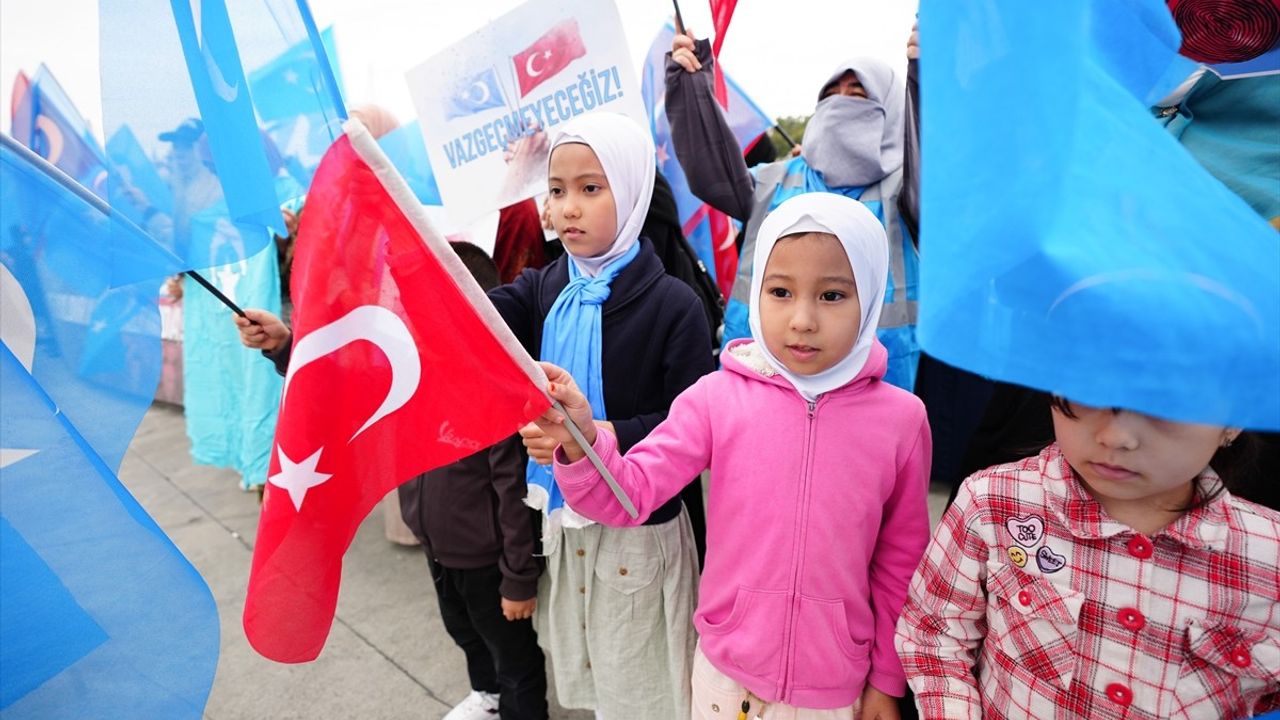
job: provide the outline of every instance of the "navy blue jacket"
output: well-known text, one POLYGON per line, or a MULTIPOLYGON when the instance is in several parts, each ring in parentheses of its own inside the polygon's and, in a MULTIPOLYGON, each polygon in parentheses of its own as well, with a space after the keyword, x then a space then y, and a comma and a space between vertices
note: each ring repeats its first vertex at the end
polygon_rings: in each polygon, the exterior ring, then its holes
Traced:
MULTIPOLYGON (((708 325, 700 298, 683 282, 666 274, 648 239, 642 237, 640 254, 613 280, 610 296, 602 308, 602 351, 603 391, 609 417, 616 430, 620 451, 625 452, 665 419, 673 399, 703 375, 715 370, 708 325)), ((569 282, 567 255, 540 269, 526 269, 514 282, 490 290, 489 296, 522 345, 536 358, 540 357, 544 322, 556 298, 569 282)), ((691 484, 684 495, 696 530, 703 526, 700 482, 691 484)), ((664 522, 678 515, 680 498, 675 498, 652 516, 647 524, 664 522)))

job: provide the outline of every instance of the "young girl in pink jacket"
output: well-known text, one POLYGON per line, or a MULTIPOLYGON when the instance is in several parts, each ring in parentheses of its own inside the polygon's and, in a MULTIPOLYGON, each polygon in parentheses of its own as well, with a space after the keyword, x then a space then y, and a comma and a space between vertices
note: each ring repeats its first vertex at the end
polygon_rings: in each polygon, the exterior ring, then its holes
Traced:
POLYGON ((802 194, 783 203, 763 222, 755 250, 751 295, 752 338, 730 343, 720 371, 705 376, 676 399, 667 420, 621 457, 614 436, 595 427, 588 404, 567 372, 547 364, 552 391, 641 513, 632 521, 563 425, 563 416, 552 409, 538 423, 558 441, 556 480, 574 511, 608 525, 635 525, 677 493, 690 477, 710 467, 707 552, 694 622, 700 638, 692 676, 694 718, 854 718, 898 718, 894 697, 905 693, 905 676, 893 646, 893 633, 911 576, 928 541, 927 488, 931 441, 924 408, 914 395, 883 382, 887 353, 875 338, 887 275, 887 236, 873 214, 856 200, 829 194, 802 194))

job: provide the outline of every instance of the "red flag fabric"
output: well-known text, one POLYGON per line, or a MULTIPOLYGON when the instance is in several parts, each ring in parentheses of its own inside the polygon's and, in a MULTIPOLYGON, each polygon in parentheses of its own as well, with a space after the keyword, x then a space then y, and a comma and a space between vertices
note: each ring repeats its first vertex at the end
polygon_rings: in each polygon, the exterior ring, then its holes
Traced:
POLYGON ((726 32, 737 4, 737 0, 709 0, 715 36, 712 43, 712 54, 715 59, 716 72, 714 79, 714 90, 716 98, 723 108, 728 108, 728 92, 724 74, 719 61, 719 53, 723 44, 726 32))
POLYGON ((242 620, 249 643, 263 656, 281 662, 305 662, 318 657, 332 625, 344 554, 362 520, 385 494, 413 476, 471 454, 513 433, 548 407, 545 377, 516 340, 445 240, 431 227, 413 195, 362 125, 353 120, 321 161, 309 193, 293 267, 294 336, 242 620))
POLYGON ((525 96, 533 89, 561 71, 574 60, 585 56, 586 50, 581 37, 576 19, 567 19, 557 24, 527 48, 514 56, 513 60, 521 96, 525 96))

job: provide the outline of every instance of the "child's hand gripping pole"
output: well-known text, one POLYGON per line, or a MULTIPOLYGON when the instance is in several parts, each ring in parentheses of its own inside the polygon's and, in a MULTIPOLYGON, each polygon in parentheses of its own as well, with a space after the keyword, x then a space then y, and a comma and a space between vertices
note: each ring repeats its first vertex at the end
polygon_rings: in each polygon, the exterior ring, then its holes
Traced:
POLYGON ((632 520, 638 518, 638 512, 632 502, 604 464, 601 459, 584 436, 579 428, 559 401, 552 399, 553 407, 563 415, 565 426, 586 456, 601 475, 617 499, 632 520))
POLYGON ((570 441, 578 447, 601 475, 623 508, 633 520, 639 517, 634 505, 595 451, 582 430, 583 424, 590 423, 595 430, 590 404, 567 371, 551 363, 539 362, 539 366, 547 378, 548 384, 546 391, 555 413, 550 411, 534 421, 543 433, 560 444, 567 446, 570 441))

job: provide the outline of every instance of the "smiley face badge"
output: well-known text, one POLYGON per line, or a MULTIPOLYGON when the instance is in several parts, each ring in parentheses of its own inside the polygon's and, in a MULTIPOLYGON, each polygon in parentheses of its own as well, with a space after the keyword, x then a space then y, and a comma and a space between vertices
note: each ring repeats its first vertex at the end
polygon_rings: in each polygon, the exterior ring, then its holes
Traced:
POLYGON ((1020 568, 1025 567, 1028 559, 1027 553, 1023 548, 1016 546, 1010 546, 1008 549, 1008 555, 1011 561, 1020 568))

